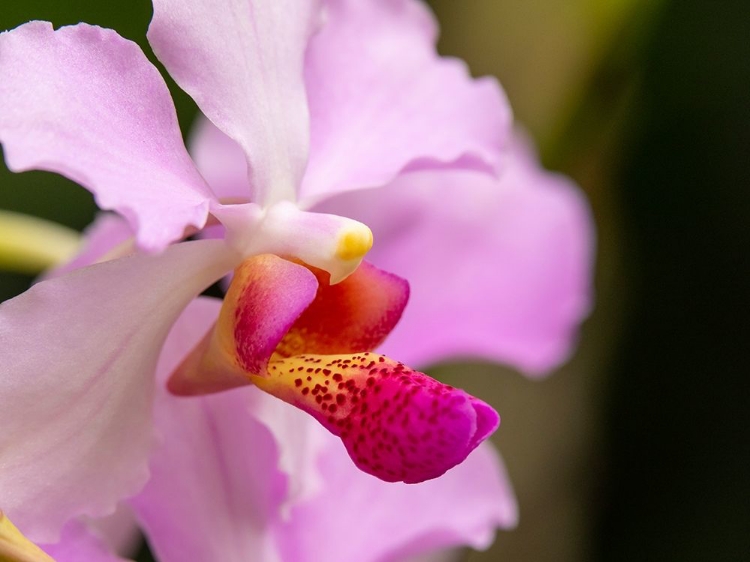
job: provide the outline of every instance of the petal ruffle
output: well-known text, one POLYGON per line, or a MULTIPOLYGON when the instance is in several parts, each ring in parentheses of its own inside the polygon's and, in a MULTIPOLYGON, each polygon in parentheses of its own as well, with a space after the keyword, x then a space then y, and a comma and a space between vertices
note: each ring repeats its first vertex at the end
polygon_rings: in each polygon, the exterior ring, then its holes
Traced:
POLYGON ((429 167, 447 163, 462 167, 495 169, 510 130, 511 112, 504 94, 494 79, 473 80, 463 62, 438 57, 435 50, 437 27, 432 15, 422 3, 412 0, 327 0, 325 26, 311 39, 305 62, 305 79, 310 110, 311 138, 310 158, 301 191, 303 202, 314 201, 341 191, 385 185, 406 167, 429 167))
POLYGON ((138 255, 92 266, 37 284, 24 294, 0 305, 0 347, 3 359, 0 369, 0 468, 0 497, 9 516, 36 542, 55 542, 64 522, 77 515, 102 516, 113 510, 118 500, 139 490, 147 478, 146 458, 151 447, 151 403, 154 370, 161 345, 173 321, 190 300, 234 265, 235 255, 228 253, 221 241, 199 241, 172 246, 159 256, 138 255))
POLYGON ((321 470, 326 476, 324 489, 317 497, 298 506, 277 533, 284 559, 305 562, 324 560, 328 562, 375 562, 403 560, 413 556, 455 546, 471 546, 478 549, 485 549, 491 544, 495 529, 514 527, 517 521, 517 506, 510 484, 498 455, 488 443, 480 446, 462 464, 438 479, 414 485, 382 482, 354 469, 347 461, 342 451, 332 440, 321 460, 321 470))
POLYGON ((186 560, 241 562, 249 560, 277 560, 268 528, 275 522, 286 490, 286 478, 277 468, 279 452, 273 437, 267 428, 250 415, 254 400, 265 398, 255 389, 241 389, 208 397, 174 398, 163 386, 167 376, 210 327, 218 313, 221 303, 213 299, 198 299, 189 306, 175 324, 163 348, 159 363, 159 386, 154 407, 156 427, 163 440, 150 459, 151 477, 145 489, 131 502, 153 549, 161 562, 182 562, 186 560))
POLYGON ((55 562, 127 562, 126 559, 120 557, 115 554, 107 547, 105 542, 99 537, 81 521, 75 520, 68 523, 63 530, 60 541, 54 544, 42 545, 43 550, 48 554, 53 557, 55 562))
POLYGON ((429 365, 448 358, 479 357, 512 364, 535 376, 546 372, 568 358, 579 325, 590 309, 594 236, 590 208, 578 188, 567 178, 541 170, 532 149, 520 139, 515 140, 500 181, 472 172, 450 171, 407 173, 386 188, 341 195, 322 204, 319 210, 350 216, 371 226, 376 242, 367 259, 409 280, 413 295, 399 325, 383 347, 383 352, 415 365, 429 365))
POLYGON ((122 38, 113 31, 83 24, 53 30, 51 23, 36 21, 0 35, 0 108, 0 140, 3 144, 8 165, 14 171, 41 169, 60 173, 78 182, 94 193, 100 208, 114 210, 127 217, 142 247, 151 250, 162 250, 167 244, 182 237, 184 229, 190 225, 200 228, 204 225, 213 195, 195 168, 185 149, 168 89, 159 73, 135 44, 122 38))
POLYGON ((154 0, 154 17, 149 28, 148 39, 156 54, 179 85, 193 97, 204 114, 243 148, 250 168, 251 184, 255 192, 253 200, 261 204, 287 199, 293 200, 306 165, 309 140, 309 119, 303 79, 303 60, 309 37, 319 23, 319 4, 317 0, 276 0, 272 2, 253 0, 231 0, 218 7, 211 1, 154 0))
MULTIPOLYGON (((100 213, 86 229, 83 234, 83 244, 77 255, 70 261, 45 273, 45 278, 58 277, 74 270, 106 260, 107 256, 118 246, 134 240, 132 231, 124 218, 114 213, 100 213)), ((132 247, 128 249, 132 251, 136 249, 132 247)))

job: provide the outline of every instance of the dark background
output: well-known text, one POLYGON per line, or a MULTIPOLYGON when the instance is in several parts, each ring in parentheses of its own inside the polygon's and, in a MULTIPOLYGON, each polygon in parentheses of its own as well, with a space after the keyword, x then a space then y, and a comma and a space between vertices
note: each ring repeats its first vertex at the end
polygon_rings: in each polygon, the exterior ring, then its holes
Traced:
MULTIPOLYGON (((506 87, 519 117, 540 141, 546 163, 573 175, 591 198, 598 226, 597 310, 583 330, 580 354, 556 377, 534 384, 501 370, 495 404, 511 428, 499 441, 519 496, 522 520, 518 531, 500 535, 492 552, 472 555, 471 560, 750 561, 749 394, 747 355, 750 347, 750 55, 750 7, 746 1, 675 0, 652 12, 646 4, 582 48, 572 3, 539 0, 526 3, 437 0, 433 3, 444 30, 441 51, 465 57, 476 74, 496 73, 506 87), (571 458, 558 482, 554 464, 564 457, 571 458), (561 68, 573 68, 566 79, 554 80, 561 68)), ((13 175, 0 170, 0 206, 52 219, 81 230, 95 213, 91 196, 68 181, 40 172, 13 175)), ((101 2, 5 1, 0 12, 0 29, 9 29, 29 19, 49 19, 57 25, 86 21, 114 28, 149 51, 144 36, 151 13, 149 2, 129 2, 126 9, 101 2)), ((29 276, 0 274, 0 299, 8 298, 28 287, 29 276)), ((187 128, 196 110, 188 97, 174 90, 182 125, 187 128)), ((467 371, 467 390, 485 385, 475 371, 498 370, 481 364, 467 371)), ((451 378, 459 366, 449 366, 435 372, 451 378)))
POLYGON ((643 82, 638 101, 638 126, 621 169, 620 209, 629 219, 628 239, 640 272, 630 322, 613 360, 607 420, 609 466, 596 537, 601 560, 632 560, 733 561, 750 559, 750 482, 748 478, 750 409, 748 355, 750 336, 750 257, 750 20, 747 2, 681 0, 668 6, 644 58, 643 82))

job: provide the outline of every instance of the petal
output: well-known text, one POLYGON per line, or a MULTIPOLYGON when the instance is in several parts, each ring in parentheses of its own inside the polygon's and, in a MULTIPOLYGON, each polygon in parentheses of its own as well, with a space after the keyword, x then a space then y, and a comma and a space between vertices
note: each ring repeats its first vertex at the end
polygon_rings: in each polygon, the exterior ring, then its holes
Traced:
POLYGON ((291 505, 315 496, 321 489, 326 477, 320 471, 319 461, 320 455, 328 442, 328 433, 319 426, 308 414, 256 389, 252 389, 254 393, 251 411, 253 417, 265 425, 268 430, 274 435, 279 452, 278 468, 287 476, 287 493, 284 502, 281 506, 282 516, 286 516, 291 505))
POLYGON ((45 277, 57 277, 79 268, 105 260, 106 256, 116 247, 132 239, 132 232, 125 219, 118 215, 111 213, 100 213, 92 224, 84 230, 82 248, 72 260, 47 272, 45 277))
MULTIPOLYGON (((242 389, 213 396, 176 399, 161 384, 155 396, 155 424, 163 440, 150 459, 151 478, 145 488, 132 502, 150 544, 161 562, 182 562, 188 560, 234 562, 253 560, 276 560, 267 527, 273 523, 286 490, 286 478, 277 468, 279 453, 271 432, 249 414, 255 400, 261 394, 255 389, 242 389)), ((169 374, 210 327, 218 313, 220 301, 199 298, 186 309, 170 333, 159 360, 159 381, 163 383, 169 374)))
POLYGON ((106 546, 104 541, 93 531, 80 521, 71 521, 64 529, 60 541, 54 544, 42 545, 43 550, 54 558, 55 562, 125 562, 125 559, 121 558, 115 554, 106 546))
POLYGON ((134 512, 128 504, 120 502, 113 513, 105 517, 99 518, 83 518, 82 521, 99 540, 104 545, 111 551, 121 554, 133 554, 141 548, 142 535, 138 527, 134 512))
POLYGON ((249 201, 251 194, 251 189, 248 180, 248 166, 245 154, 239 144, 231 139, 217 128, 214 124, 202 115, 198 115, 195 120, 189 138, 188 147, 197 167, 210 186, 212 190, 222 202, 236 203, 249 201))
POLYGON ((272 360, 267 377, 252 377, 253 382, 261 389, 309 413, 331 432, 341 438, 355 464, 362 470, 390 482, 400 481, 414 483, 438 477, 458 464, 498 427, 500 418, 490 406, 458 389, 448 386, 381 355, 366 353, 352 355, 304 355, 272 360))
POLYGON ((494 79, 472 80, 464 63, 456 60, 438 58, 435 49, 437 30, 433 16, 422 3, 411 0, 328 0, 326 25, 311 40, 304 65, 311 124, 311 153, 301 193, 303 200, 312 201, 345 190, 385 185, 406 167, 428 167, 449 163, 464 167, 494 169, 509 134, 511 113, 503 92, 494 79))
POLYGON ((200 228, 204 224, 213 195, 195 168, 184 147, 173 104, 163 79, 135 44, 122 38, 113 31, 83 24, 54 30, 48 22, 32 22, 0 35, 0 69, 4 78, 0 84, 0 136, 8 166, 14 171, 41 169, 60 173, 81 184, 94 193, 100 208, 116 210, 127 218, 142 247, 156 251, 180 238, 188 224, 200 228))
POLYGON ((0 365, 0 428, 0 497, 8 514, 35 542, 55 542, 65 521, 77 515, 101 516, 113 511, 117 500, 138 491, 147 478, 146 459, 152 443, 151 414, 152 379, 160 347, 170 327, 182 308, 199 292, 231 268, 234 258, 220 241, 200 241, 175 245, 159 256, 139 255, 96 265, 39 283, 22 295, 0 305, 0 347, 4 359, 0 365))
POLYGON ((193 97, 204 114, 244 149, 249 166, 255 201, 264 204, 283 199, 293 199, 306 164, 309 139, 309 121, 303 78, 303 59, 309 36, 318 24, 319 6, 318 1, 280 0, 265 2, 254 0, 233 0, 218 7, 211 1, 154 0, 154 15, 148 34, 149 41, 158 57, 178 84, 193 97))
POLYGON ((368 257, 372 262, 409 280, 413 295, 401 321, 382 350, 414 365, 428 365, 453 357, 479 357, 512 364, 535 376, 547 372, 567 358, 576 339, 578 326, 590 310, 594 235, 591 212, 579 189, 569 179, 542 171, 531 149, 519 138, 515 143, 500 181, 472 172, 423 172, 404 175, 387 188, 343 195, 320 206, 320 210, 351 216, 371 226, 376 242, 368 257))
POLYGON ((324 560, 328 562, 375 562, 403 560, 411 556, 454 546, 471 546, 478 549, 485 549, 491 544, 495 529, 516 526, 518 508, 504 468, 497 454, 489 444, 480 445, 462 464, 438 479, 414 485, 382 482, 356 470, 347 461, 342 451, 332 443, 322 460, 321 468, 326 475, 326 487, 318 497, 297 507, 278 533, 284 559, 305 562, 324 560))

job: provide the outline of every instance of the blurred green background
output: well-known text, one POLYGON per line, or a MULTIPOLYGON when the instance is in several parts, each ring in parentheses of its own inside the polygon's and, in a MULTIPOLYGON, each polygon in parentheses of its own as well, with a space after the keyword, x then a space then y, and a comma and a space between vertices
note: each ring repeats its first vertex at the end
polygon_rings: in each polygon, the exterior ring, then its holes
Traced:
MULTIPOLYGON (((441 52, 467 59, 474 74, 495 74, 506 88, 518 118, 538 140, 546 164, 574 176, 591 200, 598 226, 597 309, 583 329, 579 353, 557 375, 543 382, 530 382, 507 370, 488 365, 447 365, 432 371, 491 402, 504 416, 497 438, 519 498, 522 519, 517 531, 500 533, 491 551, 467 554, 471 561, 737 561, 750 559, 750 399, 747 358, 750 341, 750 49, 750 6, 746 0, 526 0, 434 0, 432 4, 442 25, 441 52)), ((151 15, 150 2, 139 0, 120 4, 78 0, 2 0, 0 29, 8 29, 30 19, 45 19, 60 25, 85 21, 113 28, 139 43, 151 57, 144 35, 151 15)), ((38 171, 15 176, 0 166, 0 207, 41 216, 81 229, 91 221, 95 210, 91 196, 67 180, 38 171)), ((3 272, 0 276, 0 301, 26 289, 31 278, 3 272)), ((173 87, 184 131, 196 115, 193 101, 173 87)))

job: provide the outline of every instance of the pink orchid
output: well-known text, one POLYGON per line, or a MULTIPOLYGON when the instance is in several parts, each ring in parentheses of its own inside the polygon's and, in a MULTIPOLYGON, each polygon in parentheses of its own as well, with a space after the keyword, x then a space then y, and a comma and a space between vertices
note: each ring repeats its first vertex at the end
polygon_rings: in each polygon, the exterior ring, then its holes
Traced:
MULTIPOLYGON (((180 533, 159 531, 174 512, 174 522, 206 524, 215 505, 196 496, 212 493, 198 475, 173 467, 208 462, 204 453, 221 434, 236 457, 220 469, 247 472, 278 459, 287 474, 309 479, 311 455, 301 454, 293 436, 267 440, 272 449, 248 460, 247 440, 263 441, 249 415, 243 431, 224 430, 195 444, 164 416, 201 415, 210 407, 229 422, 261 394, 251 388, 203 398, 177 400, 155 385, 154 372, 171 327, 198 293, 232 269, 237 271, 220 314, 216 308, 191 346, 182 347, 169 387, 186 395, 253 383, 309 412, 341 438, 358 466, 385 479, 416 481, 437 476, 469 455, 497 424, 496 413, 483 403, 371 352, 397 323, 408 296, 402 279, 360 262, 372 243, 370 229, 346 216, 364 216, 379 238, 377 259, 425 289, 415 314, 405 316, 398 342, 421 363, 473 352, 542 372, 563 359, 588 304, 589 218, 576 191, 540 173, 527 156, 516 157, 516 184, 504 191, 490 173, 500 166, 511 114, 495 81, 472 81, 460 63, 434 55, 435 25, 428 12, 415 1, 235 2, 220 11, 207 2, 156 0, 149 39, 158 57, 219 131, 197 151, 198 170, 184 149, 166 84, 137 47, 113 32, 82 24, 53 31, 48 23, 34 22, 0 35, 0 136, 8 164, 13 170, 44 169, 66 174, 94 192, 100 206, 123 215, 144 252, 88 267, 43 282, 0 307, 0 395, 5 406, 0 413, 0 500, 3 508, 31 539, 52 544, 71 517, 105 515, 122 499, 141 493, 133 502, 151 539, 176 542, 156 547, 163 560, 180 560, 180 533), (414 452, 384 454, 397 425, 409 437, 410 411, 448 432, 414 452), (338 395, 321 391, 326 382, 342 386, 344 402, 357 423, 372 423, 365 410, 351 408, 356 389, 381 411, 400 398, 400 412, 367 431, 350 431, 338 395), (359 331, 336 331, 316 299, 341 291, 351 296, 331 299, 359 331), (174 243, 214 222, 226 232, 221 239, 174 243), (169 489, 181 476, 196 501, 183 506, 169 489), (352 304, 364 295, 377 295, 372 311, 352 304), (148 462, 154 446, 153 412, 164 440, 148 462), (495 224, 477 217, 493 217, 507 207, 507 220, 495 224), (436 450, 451 457, 432 467, 436 450), (396 248, 398 227, 410 227, 396 248), (429 190, 442 190, 438 205, 429 190), (287 377, 290 368, 306 375, 287 377)), ((292 519, 278 520, 279 500, 252 488, 267 480, 246 480, 248 502, 267 502, 269 516, 237 539, 263 542, 296 530, 294 505, 329 497, 290 477, 292 519)), ((232 526, 233 506, 220 505, 215 539, 232 526)), ((310 506, 300 525, 307 528, 323 509, 310 506)), ((263 422, 275 406, 258 405, 254 415, 263 422)), ((289 434, 315 432, 298 419, 289 434)), ((233 472, 222 476, 238 487, 243 479, 233 472)), ((496 476, 497 467, 485 459, 483 468, 496 476)), ((424 533, 447 523, 433 520, 424 533)), ((395 497, 408 502, 411 490, 395 497)), ((212 427, 204 418, 197 431, 212 427)), ((226 553, 204 559, 231 559, 226 553)))

